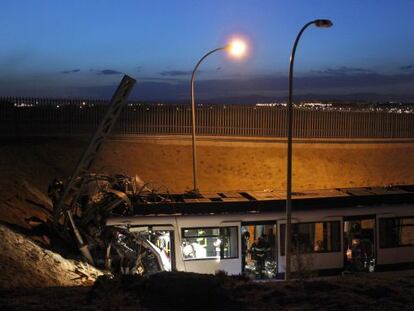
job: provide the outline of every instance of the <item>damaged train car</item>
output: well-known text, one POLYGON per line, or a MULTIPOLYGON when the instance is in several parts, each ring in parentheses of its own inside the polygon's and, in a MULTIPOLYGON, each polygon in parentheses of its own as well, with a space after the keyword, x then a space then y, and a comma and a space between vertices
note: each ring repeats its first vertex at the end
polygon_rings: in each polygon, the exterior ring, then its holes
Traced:
POLYGON ((137 177, 131 178, 121 175, 110 176, 99 174, 88 174, 78 179, 78 183, 82 182, 77 199, 72 205, 71 219, 68 218, 67 213, 57 207, 64 188, 64 182, 55 179, 49 188, 49 194, 54 204, 54 227, 60 236, 70 242, 73 238, 73 228, 76 228, 75 236, 82 253, 88 261, 98 267, 124 274, 141 274, 162 271, 172 271, 166 252, 169 246, 163 236, 149 232, 142 234, 138 232, 131 232, 128 227, 122 226, 110 227, 106 226, 107 219, 111 217, 125 217, 133 215, 133 205, 139 203, 148 204, 167 200, 166 196, 158 194, 140 181, 137 177), (73 222, 72 226, 68 225, 73 222))
MULTIPOLYGON (((79 197, 73 219, 96 266, 105 267, 116 273, 149 274, 160 271, 182 271, 204 273, 215 273, 220 270, 233 275, 243 274, 252 278, 274 278, 283 276, 285 261, 285 198, 282 192, 259 192, 203 193, 196 198, 190 194, 170 194, 164 191, 158 192, 143 183, 138 179, 125 176, 109 176, 90 174, 84 184, 84 190, 79 197)), ((344 271, 355 272, 410 267, 414 266, 414 186, 401 186, 314 190, 295 193, 293 197, 294 214, 292 224, 292 265, 294 271, 319 273, 320 275, 340 273, 344 271)))

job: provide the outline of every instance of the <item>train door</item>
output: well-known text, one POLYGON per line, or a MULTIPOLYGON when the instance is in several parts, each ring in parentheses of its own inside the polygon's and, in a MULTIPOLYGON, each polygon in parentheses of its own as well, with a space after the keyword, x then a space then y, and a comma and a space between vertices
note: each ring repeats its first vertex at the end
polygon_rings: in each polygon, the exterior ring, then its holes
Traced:
POLYGON ((349 271, 356 272, 364 271, 373 272, 376 264, 376 256, 375 215, 368 215, 366 216, 360 216, 344 217, 344 268, 349 271))
POLYGON ((277 229, 276 222, 263 221, 261 222, 244 222, 241 226, 241 241, 242 263, 242 273, 252 278, 264 279, 275 278, 277 273, 277 229))

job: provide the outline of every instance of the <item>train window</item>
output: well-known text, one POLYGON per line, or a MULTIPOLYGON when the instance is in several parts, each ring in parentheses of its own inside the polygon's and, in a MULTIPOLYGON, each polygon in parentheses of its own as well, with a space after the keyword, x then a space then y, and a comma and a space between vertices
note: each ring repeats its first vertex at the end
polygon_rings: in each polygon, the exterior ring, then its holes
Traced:
POLYGON ((222 258, 220 259, 234 258, 238 257, 238 227, 216 227, 214 228, 188 228, 182 230, 182 251, 185 260, 206 259, 213 259, 222 258))
MULTIPOLYGON (((302 223, 292 224, 292 253, 315 253, 336 252, 340 251, 340 221, 332 221, 330 222, 302 223)), ((284 223, 281 227, 280 235, 281 255, 285 255, 285 227, 284 223)))
POLYGON ((238 258, 238 228, 234 226, 235 227, 225 227, 221 228, 222 245, 221 250, 222 258, 238 258))
POLYGON ((380 229, 380 248, 390 248, 404 246, 414 246, 414 217, 405 217, 401 218, 386 218, 380 219, 379 225, 380 229))

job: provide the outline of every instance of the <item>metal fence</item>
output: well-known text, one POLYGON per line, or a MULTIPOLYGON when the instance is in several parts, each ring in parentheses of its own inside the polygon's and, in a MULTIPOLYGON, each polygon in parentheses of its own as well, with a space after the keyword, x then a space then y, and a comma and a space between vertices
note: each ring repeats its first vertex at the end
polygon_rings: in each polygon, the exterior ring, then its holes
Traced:
MULTIPOLYGON (((105 101, 91 100, 71 100, 16 98, 0 98, 0 136, 45 136, 90 135, 97 126, 106 109, 105 101)), ((414 114, 371 111, 331 111, 295 109, 294 122, 294 137, 307 138, 414 138, 414 114)), ((263 137, 286 137, 286 109, 278 107, 263 107, 240 105, 206 105, 197 107, 197 131, 199 135, 263 137)), ((186 135, 191 133, 191 108, 187 105, 170 105, 140 104, 130 102, 124 109, 112 134, 121 135, 145 134, 152 135, 186 135)))

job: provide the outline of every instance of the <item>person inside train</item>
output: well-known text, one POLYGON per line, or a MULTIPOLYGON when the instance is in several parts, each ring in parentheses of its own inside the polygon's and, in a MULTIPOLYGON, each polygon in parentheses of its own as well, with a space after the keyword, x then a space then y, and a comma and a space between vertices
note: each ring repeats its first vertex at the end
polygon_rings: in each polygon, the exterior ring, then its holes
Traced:
POLYGON ((269 245, 264 236, 263 235, 259 237, 258 237, 257 241, 252 244, 250 251, 252 255, 253 260, 255 260, 256 264, 256 273, 261 277, 263 277, 263 273, 265 268, 265 262, 268 257, 271 250, 269 245))

